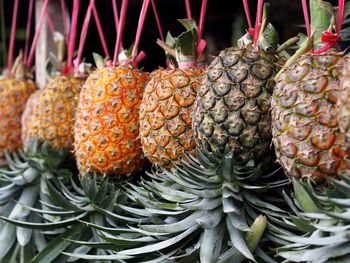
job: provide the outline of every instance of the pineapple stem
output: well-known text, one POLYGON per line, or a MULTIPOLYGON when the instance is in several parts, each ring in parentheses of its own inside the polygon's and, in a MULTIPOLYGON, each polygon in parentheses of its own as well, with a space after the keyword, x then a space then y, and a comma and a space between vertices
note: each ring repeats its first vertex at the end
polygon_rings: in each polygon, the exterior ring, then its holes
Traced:
POLYGON ((157 39, 156 43, 164 50, 170 54, 171 56, 176 57, 176 53, 174 49, 169 46, 163 41, 159 39, 157 39))
POLYGON ((315 50, 319 48, 322 43, 321 37, 324 32, 329 30, 331 23, 332 19, 332 15, 330 9, 334 8, 328 3, 321 0, 310 0, 310 7, 311 27, 311 31, 314 37, 313 47, 315 50))
POLYGON ((302 55, 306 53, 312 49, 313 40, 313 36, 311 36, 311 38, 306 39, 302 45, 294 54, 285 64, 283 68, 276 74, 275 79, 277 79, 283 71, 283 70, 287 68, 292 64, 302 55))
POLYGON ((265 29, 268 22, 269 14, 269 10, 270 4, 268 3, 264 3, 263 10, 262 22, 261 27, 259 32, 258 43, 265 29))
POLYGON ((280 45, 276 51, 276 53, 281 53, 281 52, 286 50, 287 49, 291 46, 295 44, 300 40, 300 36, 299 35, 295 37, 293 37, 291 38, 286 41, 281 45, 280 45))

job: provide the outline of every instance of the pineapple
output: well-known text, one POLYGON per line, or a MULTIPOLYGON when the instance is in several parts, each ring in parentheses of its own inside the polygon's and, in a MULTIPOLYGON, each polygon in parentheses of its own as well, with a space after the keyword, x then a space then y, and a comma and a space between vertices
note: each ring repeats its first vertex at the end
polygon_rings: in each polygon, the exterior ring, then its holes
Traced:
POLYGON ((141 145, 139 137, 139 109, 143 93, 146 85, 149 80, 149 74, 139 70, 135 69, 128 65, 121 65, 116 67, 105 67, 97 69, 89 76, 84 85, 80 95, 76 117, 76 122, 74 127, 75 145, 75 154, 80 172, 84 174, 88 172, 97 172, 103 174, 128 175, 133 173, 141 169, 144 162, 142 154, 141 145))
POLYGON ((32 94, 27 104, 22 117, 22 139, 25 146, 29 144, 30 140, 35 139, 47 142, 55 149, 64 148, 68 150, 73 150, 73 144, 74 140, 73 133, 74 120, 80 91, 84 83, 84 79, 79 79, 72 76, 59 75, 54 78, 48 83, 44 89, 39 90, 32 94))
POLYGON ((267 24, 266 29, 262 28, 266 33, 261 34, 257 48, 253 48, 251 39, 248 34, 239 41, 239 47, 233 47, 223 50, 212 62, 208 67, 197 97, 193 117, 193 131, 198 145, 214 153, 222 153, 227 146, 232 150, 237 161, 245 163, 252 159, 258 164, 268 165, 272 163, 271 138, 271 127, 270 106, 271 96, 275 85, 274 78, 280 67, 280 60, 275 52, 278 41, 278 36, 271 24, 267 24))
POLYGON ((22 55, 21 53, 14 63, 12 71, 12 78, 0 78, 0 117, 1 121, 0 128, 0 158, 3 157, 3 150, 13 151, 22 148, 21 133, 21 118, 26 102, 29 97, 36 89, 34 82, 28 78, 25 67, 22 60, 22 55))
MULTIPOLYGON (((349 173, 350 165, 346 160, 350 155, 350 146, 346 142, 345 134, 340 131, 337 119, 337 102, 339 90, 339 82, 342 54, 335 47, 319 55, 310 52, 293 58, 294 61, 284 68, 276 79, 277 84, 273 94, 272 105, 272 124, 273 142, 278 160, 289 177, 301 178, 307 180, 311 180, 316 184, 323 184, 327 182, 327 178, 336 177, 345 173, 349 173)), ((311 38, 303 44, 303 49, 307 49, 313 45, 315 49, 319 48, 321 34, 330 28, 331 14, 319 7, 316 0, 310 0, 311 8, 312 25, 316 29, 313 43, 311 38)))
POLYGON ((31 96, 26 105, 22 118, 22 139, 24 144, 24 148, 27 149, 32 140, 36 140, 48 143, 52 148, 57 150, 61 148, 72 152, 74 143, 73 132, 74 120, 80 91, 89 68, 83 63, 73 69, 65 65, 64 59, 65 55, 65 40, 62 34, 56 32, 54 36, 54 41, 57 48, 57 55, 51 54, 51 59, 47 65, 47 71, 49 80, 45 87, 37 91, 31 96))
POLYGON ((196 50, 197 32, 195 22, 191 20, 178 20, 182 23, 189 24, 188 30, 175 40, 175 50, 170 51, 176 57, 179 67, 164 69, 159 69, 154 72, 151 79, 146 87, 140 108, 140 135, 143 151, 145 155, 153 164, 163 167, 171 167, 173 163, 178 163, 178 161, 184 154, 188 154, 196 145, 194 140, 192 128, 192 113, 197 92, 200 85, 203 69, 193 66, 187 67, 186 63, 196 64, 196 50), (183 40, 190 36, 189 40, 183 40))
POLYGON ((341 72, 339 73, 341 74, 339 87, 339 94, 337 102, 338 115, 338 124, 341 131, 342 132, 346 134, 348 141, 350 137, 350 103, 349 105, 350 99, 350 59, 349 55, 348 55, 343 58, 342 62, 343 64, 343 68, 341 72))

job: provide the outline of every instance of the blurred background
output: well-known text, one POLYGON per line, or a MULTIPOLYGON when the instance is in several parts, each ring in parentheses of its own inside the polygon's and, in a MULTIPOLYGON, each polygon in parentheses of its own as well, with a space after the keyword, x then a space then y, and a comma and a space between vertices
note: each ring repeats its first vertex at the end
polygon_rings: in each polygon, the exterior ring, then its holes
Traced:
MULTIPOLYGON (((242 35, 247 27, 242 1, 238 0, 208 0, 208 4, 203 37, 208 41, 206 52, 209 57, 217 55, 220 50, 230 46, 235 45, 236 39, 242 35)), ((304 23, 300 0, 270 0, 270 21, 276 28, 280 35, 280 43, 295 35, 300 31, 305 32, 304 28, 299 26, 304 23)), ((139 65, 149 71, 166 64, 163 51, 155 43, 159 35, 152 9, 149 8, 140 42, 140 50, 144 50, 148 57, 139 65)), ((183 27, 176 21, 180 18, 186 18, 185 0, 155 0, 158 11, 163 28, 164 34, 169 31, 175 36, 179 34, 183 31, 183 27)), ((111 0, 96 0, 95 4, 101 19, 102 26, 106 36, 109 52, 113 54, 116 37, 113 12, 111 0)), ((131 45, 134 40, 139 14, 142 4, 142 0, 130 0, 123 40, 125 49, 131 45)), ((19 0, 19 6, 16 36, 15 50, 14 55, 17 56, 19 49, 24 48, 25 32, 29 0, 19 0)), ((89 63, 92 59, 92 52, 103 54, 103 50, 100 43, 96 26, 92 18, 90 24, 86 42, 84 49, 84 56, 89 63)), ((7 49, 9 39, 12 16, 13 0, 0 0, 0 6, 3 10, 1 18, 1 35, 6 37, 7 49)), ((79 14, 78 32, 79 34, 84 18, 89 2, 89 0, 81 0, 79 14)), ((192 13, 193 18, 198 21, 202 0, 190 0, 192 13)), ((253 22, 254 21, 256 9, 257 0, 249 0, 253 22)), ((0 53, 1 57, 1 62, 0 66, 4 66, 6 59, 3 51, 4 47, 1 45, 0 53)), ((66 0, 66 4, 69 11, 72 10, 73 0, 66 0)), ((30 33, 34 34, 34 22, 30 33)), ((118 7, 120 11, 121 0, 118 0, 118 7)), ((80 36, 78 34, 76 47, 80 36)), ((335 3, 338 1, 331 1, 329 2, 335 3)), ((42 0, 34 0, 38 2, 42 0)))

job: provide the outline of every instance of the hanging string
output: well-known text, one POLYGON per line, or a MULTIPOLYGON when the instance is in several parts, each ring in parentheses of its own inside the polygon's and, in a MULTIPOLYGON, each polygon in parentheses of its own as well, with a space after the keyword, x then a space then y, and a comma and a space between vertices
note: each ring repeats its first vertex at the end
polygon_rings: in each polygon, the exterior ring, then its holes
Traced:
POLYGON ((93 7, 94 3, 94 0, 90 0, 90 3, 87 10, 84 20, 81 33, 80 38, 79 44, 77 57, 75 61, 74 62, 75 65, 73 66, 77 67, 80 64, 82 56, 82 53, 84 46, 90 21, 93 7))
POLYGON ((7 56, 6 33, 5 16, 4 4, 4 0, 0 0, 0 12, 1 34, 1 38, 2 54, 2 61, 4 65, 6 64, 7 60, 7 56))
POLYGON ((254 38, 254 27, 253 29, 251 19, 249 7, 248 0, 243 0, 243 4, 246 17, 248 25, 248 32, 252 38, 253 36, 254 38))
POLYGON ((29 0, 28 10, 28 14, 26 28, 25 44, 24 51, 24 60, 26 60, 28 55, 29 44, 30 34, 31 25, 33 9, 33 0, 29 0))
POLYGON ((185 4, 187 16, 188 19, 192 19, 191 10, 190 4, 189 0, 185 0, 185 4))
POLYGON ((133 66, 137 67, 137 65, 145 56, 145 54, 142 50, 139 55, 138 53, 138 48, 141 35, 144 24, 145 19, 147 14, 148 7, 150 2, 150 0, 144 0, 143 3, 138 23, 136 35, 135 42, 132 52, 132 61, 133 66))
POLYGON ((164 37, 162 28, 158 13, 156 7, 154 0, 151 0, 151 2, 152 6, 156 21, 160 37, 161 40, 164 41, 164 37))
POLYGON ((114 15, 115 23, 116 33, 117 31, 119 22, 119 18, 117 4, 116 0, 112 0, 113 11, 114 15))
POLYGON ((114 54, 113 61, 113 66, 115 66, 117 62, 119 53, 121 47, 122 39, 123 32, 125 24, 127 10, 129 2, 129 0, 123 0, 122 3, 121 9, 120 18, 117 31, 117 37, 114 54))
POLYGON ((32 44, 26 64, 30 67, 32 66, 35 50, 39 37, 41 29, 42 23, 43 25, 43 20, 45 15, 49 0, 44 0, 38 21, 38 22, 35 34, 33 39, 32 44))
POLYGON ((70 32, 68 48, 68 56, 67 61, 68 69, 71 69, 73 65, 73 55, 74 51, 75 41, 77 30, 77 23, 79 10, 80 0, 74 0, 73 5, 72 18, 70 32))
POLYGON ((323 53, 327 51, 331 48, 337 43, 341 43, 341 37, 340 32, 343 21, 344 9, 345 1, 343 0, 338 0, 338 16, 336 28, 336 32, 334 35, 332 32, 326 31, 321 35, 321 41, 326 43, 324 46, 313 52, 318 55, 323 53))
POLYGON ((204 23, 207 6, 207 0, 202 0, 202 4, 201 9, 199 22, 198 31, 198 36, 197 53, 197 58, 201 55, 206 45, 206 41, 205 41, 202 39, 204 23))
POLYGON ((48 13, 46 9, 46 20, 51 33, 54 34, 55 30, 55 28, 49 13, 48 13))
POLYGON ((340 33, 343 22, 344 11, 345 1, 343 0, 339 0, 338 3, 338 12, 337 29, 337 33, 340 38, 340 33))
POLYGON ((12 67, 13 54, 14 50, 14 43, 16 30, 16 26, 18 9, 18 0, 15 0, 14 2, 13 13, 11 29, 10 38, 9 48, 8 63, 7 68, 8 72, 8 76, 10 76, 12 67))
POLYGON ((255 27, 254 31, 253 46, 256 47, 258 40, 260 32, 262 20, 262 15, 264 0, 258 0, 257 12, 256 14, 255 27))
POLYGON ((304 18, 306 27, 307 33, 308 38, 311 38, 311 32, 309 16, 308 11, 306 0, 302 0, 302 6, 304 18))
POLYGON ((92 9, 92 10, 96 24, 96 25, 100 39, 104 52, 104 53, 106 57, 110 57, 106 42, 105 38, 101 24, 100 20, 95 4, 93 4, 92 9))
POLYGON ((65 0, 61 0, 61 12, 62 18, 64 29, 64 38, 65 36, 67 47, 68 45, 68 33, 67 18, 66 11, 65 0))

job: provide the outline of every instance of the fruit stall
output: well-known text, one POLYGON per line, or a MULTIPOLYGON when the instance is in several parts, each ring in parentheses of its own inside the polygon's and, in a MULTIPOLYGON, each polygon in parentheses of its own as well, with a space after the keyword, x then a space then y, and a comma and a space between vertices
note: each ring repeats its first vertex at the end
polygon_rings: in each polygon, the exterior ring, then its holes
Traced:
POLYGON ((350 263, 350 58, 348 54, 350 2, 317 0, 283 1, 245 0, 237 1, 187 0, 99 0, 0 0, 0 263, 122 262, 127 263, 265 263, 294 262, 317 263, 350 263))

